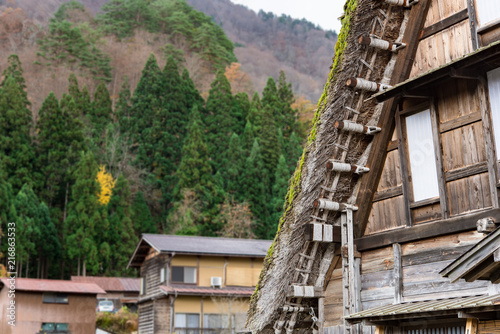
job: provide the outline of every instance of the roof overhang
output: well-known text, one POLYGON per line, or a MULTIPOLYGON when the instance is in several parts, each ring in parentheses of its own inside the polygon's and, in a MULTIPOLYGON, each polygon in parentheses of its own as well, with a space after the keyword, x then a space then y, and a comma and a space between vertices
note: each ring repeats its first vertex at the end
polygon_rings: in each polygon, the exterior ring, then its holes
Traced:
POLYGON ((223 297, 240 298, 244 297, 249 298, 253 293, 255 289, 252 287, 223 287, 221 288, 192 286, 180 286, 164 285, 160 287, 161 292, 166 295, 183 296, 204 296, 223 297))
POLYGON ((476 280, 489 280, 493 283, 500 283, 500 228, 498 228, 480 241, 468 251, 460 256, 460 257, 450 264, 439 273, 443 276, 448 277, 453 283, 460 279, 464 279, 468 282, 472 282, 476 280))
POLYGON ((379 102, 383 102, 391 98, 398 97, 423 97, 432 95, 432 91, 430 87, 454 78, 473 79, 477 79, 486 72, 494 69, 500 66, 500 40, 455 60, 417 76, 395 85, 391 88, 371 96, 379 102))
POLYGON ((363 322, 369 324, 386 324, 408 320, 425 319, 457 318, 466 315, 483 314, 487 312, 500 311, 500 294, 489 296, 478 296, 459 298, 401 303, 393 305, 382 306, 352 314, 345 319, 350 323, 358 323, 363 322))
POLYGON ((158 252, 160 252, 160 250, 156 248, 153 244, 149 242, 142 236, 135 249, 128 263, 127 268, 140 267, 147 256, 151 248, 153 248, 158 252))

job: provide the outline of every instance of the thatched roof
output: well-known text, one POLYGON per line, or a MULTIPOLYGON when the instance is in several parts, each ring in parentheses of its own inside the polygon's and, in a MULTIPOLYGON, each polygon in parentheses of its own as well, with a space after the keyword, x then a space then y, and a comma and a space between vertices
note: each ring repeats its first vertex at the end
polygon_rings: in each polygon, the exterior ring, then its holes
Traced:
MULTIPOLYGON (((381 1, 367 0, 348 0, 345 5, 345 15, 342 20, 342 28, 337 45, 329 80, 325 86, 325 93, 319 102, 314 124, 302 157, 291 181, 285 205, 285 213, 281 219, 278 232, 265 260, 259 283, 251 301, 247 323, 247 329, 253 332, 273 332, 272 328, 280 313, 276 310, 286 303, 286 292, 296 273, 295 269, 300 258, 299 253, 304 252, 305 242, 303 232, 304 225, 312 221, 311 217, 317 214, 312 205, 317 198, 326 197, 325 190, 321 188, 330 177, 325 167, 329 159, 342 159, 347 163, 364 165, 370 149, 370 139, 365 135, 353 135, 348 142, 348 149, 344 150, 337 144, 342 133, 336 130, 334 123, 348 118, 352 119, 352 113, 347 107, 359 110, 356 122, 368 125, 377 125, 382 107, 372 100, 363 101, 368 97, 346 86, 346 79, 353 77, 364 77, 368 74, 372 81, 389 83, 396 55, 389 52, 379 52, 372 64, 373 72, 358 60, 369 54, 366 47, 358 43, 358 36, 370 34, 377 16, 382 16, 379 10, 388 11, 388 5, 381 1)), ((323 286, 324 276, 333 256, 333 246, 320 245, 312 272, 308 280, 308 285, 323 286)), ((329 193, 334 201, 354 204, 358 178, 349 173, 339 178, 334 192, 329 193)), ((383 34, 384 38, 393 41, 401 38, 408 12, 400 8, 391 8, 391 14, 383 34)), ((324 214, 328 224, 338 225, 339 216, 334 212, 324 214)), ((302 315, 297 320, 297 324, 307 319, 302 315)))

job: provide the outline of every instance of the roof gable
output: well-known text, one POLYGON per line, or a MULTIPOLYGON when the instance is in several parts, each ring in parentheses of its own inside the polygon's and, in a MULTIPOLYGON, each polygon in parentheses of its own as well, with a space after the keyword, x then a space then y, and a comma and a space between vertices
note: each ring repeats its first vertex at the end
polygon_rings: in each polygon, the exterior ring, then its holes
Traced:
MULTIPOLYGON (((104 293, 106 292, 97 285, 93 283, 83 283, 65 280, 34 279, 24 278, 15 278, 15 287, 16 291, 50 292, 60 293, 83 294, 97 294, 104 293)), ((8 288, 11 284, 9 278, 1 278, 0 282, 8 288)))

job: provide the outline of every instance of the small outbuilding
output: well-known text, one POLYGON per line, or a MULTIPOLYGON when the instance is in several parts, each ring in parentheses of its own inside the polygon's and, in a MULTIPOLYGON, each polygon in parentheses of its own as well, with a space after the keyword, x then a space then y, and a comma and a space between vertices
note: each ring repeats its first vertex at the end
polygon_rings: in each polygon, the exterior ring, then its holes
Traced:
POLYGON ((0 278, 0 333, 7 334, 19 334, 32 333, 83 334, 94 333, 96 329, 96 307, 97 295, 106 292, 94 283, 85 283, 63 280, 31 279, 27 278, 0 278))

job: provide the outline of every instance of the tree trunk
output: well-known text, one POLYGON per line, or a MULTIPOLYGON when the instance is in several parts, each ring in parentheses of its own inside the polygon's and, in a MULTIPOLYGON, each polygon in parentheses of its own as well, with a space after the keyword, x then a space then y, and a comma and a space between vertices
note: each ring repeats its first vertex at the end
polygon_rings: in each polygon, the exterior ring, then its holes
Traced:
POLYGON ((25 277, 28 278, 29 278, 29 265, 30 257, 29 254, 26 262, 26 273, 25 277))
POLYGON ((86 261, 84 258, 83 263, 83 275, 85 278, 86 274, 86 261))
POLYGON ((80 266, 81 268, 80 260, 81 262, 80 256, 78 256, 78 260, 77 265, 78 266, 77 269, 77 276, 80 276, 80 266))
POLYGON ((40 264, 41 260, 39 255, 37 262, 37 273, 36 278, 39 279, 40 279, 40 268, 41 270, 40 266, 41 262, 40 264))

